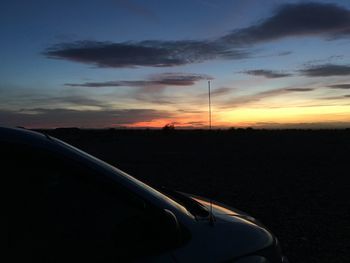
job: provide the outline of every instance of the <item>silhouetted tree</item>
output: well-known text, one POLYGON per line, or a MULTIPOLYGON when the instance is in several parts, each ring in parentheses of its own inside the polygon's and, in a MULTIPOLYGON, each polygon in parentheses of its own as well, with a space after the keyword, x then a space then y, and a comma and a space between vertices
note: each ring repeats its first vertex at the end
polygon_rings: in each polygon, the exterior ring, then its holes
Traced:
POLYGON ((162 131, 167 133, 171 132, 175 130, 175 126, 174 123, 169 123, 163 126, 162 131))

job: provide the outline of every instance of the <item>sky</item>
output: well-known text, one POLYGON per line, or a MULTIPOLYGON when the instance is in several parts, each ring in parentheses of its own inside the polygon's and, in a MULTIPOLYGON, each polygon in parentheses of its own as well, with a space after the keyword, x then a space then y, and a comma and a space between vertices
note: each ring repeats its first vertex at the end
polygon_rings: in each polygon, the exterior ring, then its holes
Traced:
POLYGON ((212 110, 212 125, 217 128, 240 127, 271 128, 339 128, 350 127, 350 0, 333 1, 231 0, 154 0, 46 1, 42 0, 24 1, 13 0, 0 2, 0 125, 33 128, 77 127, 86 128, 130 127, 134 128, 159 127, 171 123, 180 128, 208 128, 208 80, 211 84, 212 110))

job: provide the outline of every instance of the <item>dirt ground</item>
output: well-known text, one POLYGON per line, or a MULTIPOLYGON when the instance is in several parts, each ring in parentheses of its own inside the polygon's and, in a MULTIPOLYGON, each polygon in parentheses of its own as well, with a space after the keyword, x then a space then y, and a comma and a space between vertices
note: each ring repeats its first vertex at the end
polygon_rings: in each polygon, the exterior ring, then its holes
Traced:
POLYGON ((279 238, 285 253, 292 262, 350 262, 350 130, 282 130, 278 131, 256 130, 203 131, 121 130, 96 130, 59 129, 46 132, 66 141, 114 165, 141 180, 155 187, 164 186, 185 192, 208 196, 249 213, 258 218, 274 232, 279 238))

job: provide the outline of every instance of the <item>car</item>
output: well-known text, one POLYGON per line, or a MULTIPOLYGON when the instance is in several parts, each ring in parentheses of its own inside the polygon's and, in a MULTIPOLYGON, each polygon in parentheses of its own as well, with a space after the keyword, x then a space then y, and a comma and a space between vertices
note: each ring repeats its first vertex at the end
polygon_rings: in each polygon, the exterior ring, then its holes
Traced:
POLYGON ((60 140, 44 134, 20 128, 0 128, 0 140, 2 192, 6 194, 2 199, 6 230, 8 238, 7 248, 12 261, 33 262, 210 262, 235 262, 240 263, 287 262, 281 251, 278 240, 267 228, 254 218, 240 211, 202 197, 166 189, 156 190, 122 171, 60 140))

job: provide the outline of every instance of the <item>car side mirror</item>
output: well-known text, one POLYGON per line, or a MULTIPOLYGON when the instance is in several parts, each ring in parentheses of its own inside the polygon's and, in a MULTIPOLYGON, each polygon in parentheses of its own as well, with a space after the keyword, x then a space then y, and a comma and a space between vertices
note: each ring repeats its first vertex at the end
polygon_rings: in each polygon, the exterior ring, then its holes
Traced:
POLYGON ((163 215, 160 219, 163 226, 159 229, 166 231, 160 235, 164 235, 166 240, 167 241, 174 246, 177 246, 181 244, 182 238, 182 231, 180 227, 180 225, 177 218, 174 213, 167 209, 163 209, 163 215))

